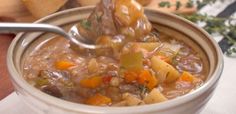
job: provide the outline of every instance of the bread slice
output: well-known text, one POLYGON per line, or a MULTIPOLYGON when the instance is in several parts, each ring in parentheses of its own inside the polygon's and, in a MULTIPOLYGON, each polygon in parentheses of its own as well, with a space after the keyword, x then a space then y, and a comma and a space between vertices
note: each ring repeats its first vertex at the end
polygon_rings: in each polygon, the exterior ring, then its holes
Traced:
POLYGON ((37 18, 40 18, 48 15, 55 12, 61 8, 68 0, 22 0, 22 1, 30 12, 37 18))

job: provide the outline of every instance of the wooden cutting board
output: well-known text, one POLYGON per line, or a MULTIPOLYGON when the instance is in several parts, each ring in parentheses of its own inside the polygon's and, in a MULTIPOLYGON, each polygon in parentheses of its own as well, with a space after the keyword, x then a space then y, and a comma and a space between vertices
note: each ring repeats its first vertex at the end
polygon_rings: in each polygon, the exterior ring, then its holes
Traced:
POLYGON ((36 20, 29 12, 22 3, 21 0, 0 0, 0 21, 4 21, 11 22, 13 21, 18 22, 34 22, 32 21, 36 20))

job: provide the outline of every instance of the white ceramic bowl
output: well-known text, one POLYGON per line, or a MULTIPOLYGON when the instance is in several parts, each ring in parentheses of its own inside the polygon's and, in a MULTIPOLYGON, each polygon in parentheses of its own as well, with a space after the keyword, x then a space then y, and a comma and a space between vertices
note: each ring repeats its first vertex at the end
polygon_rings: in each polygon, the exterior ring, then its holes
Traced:
MULTIPOLYGON (((161 103, 148 105, 129 107, 101 107, 91 106, 80 104, 70 102, 53 97, 42 92, 32 86, 25 81, 22 75, 22 66, 24 59, 39 43, 44 41, 52 37, 52 34, 44 34, 40 32, 34 33, 22 33, 18 34, 11 44, 8 51, 7 62, 9 72, 11 76, 12 82, 19 97, 32 109, 33 109, 39 113, 46 114, 106 114, 173 114, 196 114, 200 112, 211 97, 219 79, 223 68, 223 59, 221 51, 217 43, 203 30, 197 27, 193 24, 186 20, 178 17, 174 15, 170 14, 163 13, 155 10, 146 9, 146 14, 151 21, 156 23, 160 26, 160 30, 183 40, 183 41, 191 46, 195 45, 198 49, 203 50, 202 53, 205 53, 208 60, 207 65, 209 68, 209 75, 207 80, 203 86, 192 92, 186 95, 161 103), (174 33, 169 31, 174 31, 174 33)), ((84 8, 79 8, 65 11, 55 14, 48 16, 36 22, 39 23, 47 23, 60 26, 63 26, 75 23, 82 19, 87 17, 92 11, 92 7, 86 7, 84 8)))

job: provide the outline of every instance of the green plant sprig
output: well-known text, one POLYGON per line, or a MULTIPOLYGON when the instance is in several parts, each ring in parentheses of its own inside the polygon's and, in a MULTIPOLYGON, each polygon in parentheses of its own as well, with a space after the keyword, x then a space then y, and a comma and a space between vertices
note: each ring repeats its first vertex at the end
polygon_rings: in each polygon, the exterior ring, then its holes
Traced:
POLYGON ((160 8, 161 7, 164 8, 165 7, 170 8, 171 6, 175 6, 176 8, 176 10, 178 10, 182 7, 185 6, 187 8, 191 8, 195 5, 193 5, 193 1, 189 0, 185 5, 180 2, 181 1, 176 1, 176 3, 171 3, 168 1, 163 1, 158 4, 160 8))
MULTIPOLYGON (((223 36, 223 37, 228 39, 228 44, 232 45, 236 45, 236 39, 235 41, 236 35, 236 26, 230 22, 233 20, 236 20, 236 19, 232 18, 220 18, 206 15, 206 14, 204 15, 196 13, 192 15, 179 15, 195 23, 202 22, 204 22, 206 24, 203 28, 210 34, 218 33, 223 36), (228 24, 225 23, 228 22, 228 24)), ((229 55, 235 52, 236 51, 228 50, 231 53, 225 52, 229 55)))

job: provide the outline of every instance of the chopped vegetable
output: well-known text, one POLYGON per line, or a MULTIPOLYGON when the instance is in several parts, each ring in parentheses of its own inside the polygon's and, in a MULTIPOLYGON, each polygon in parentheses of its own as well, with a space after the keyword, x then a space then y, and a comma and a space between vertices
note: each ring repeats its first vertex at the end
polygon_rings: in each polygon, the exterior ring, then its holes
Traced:
POLYGON ((97 94, 91 97, 86 100, 86 104, 100 106, 104 105, 108 105, 112 102, 111 98, 104 96, 100 94, 97 94))
POLYGON ((159 57, 155 56, 154 55, 151 59, 151 64, 153 65, 151 65, 153 70, 158 73, 158 76, 161 82, 165 82, 170 83, 177 80, 178 79, 180 75, 179 73, 174 67, 160 59, 159 57))
POLYGON ((155 88, 153 89, 152 90, 144 99, 144 102, 147 104, 157 103, 162 102, 168 100, 158 89, 155 88))
POLYGON ((139 71, 126 71, 124 74, 124 78, 127 83, 130 83, 137 82, 142 85, 143 85, 149 89, 151 89, 149 90, 153 89, 156 85, 157 87, 158 81, 155 76, 151 75, 151 73, 147 70, 143 70, 139 71))
POLYGON ((88 62, 88 71, 91 73, 96 73, 99 69, 99 65, 96 60, 97 59, 93 58, 88 62))
POLYGON ((134 0, 116 0, 115 7, 115 15, 118 19, 123 25, 128 26, 134 24, 142 15, 143 17, 143 11, 144 13, 142 6, 139 4, 134 0))
POLYGON ((142 52, 131 52, 123 54, 122 54, 120 58, 120 64, 122 68, 129 70, 141 70, 143 67, 143 56, 142 52))
POLYGON ((103 76, 102 80, 104 84, 106 84, 110 83, 110 82, 112 78, 112 76, 103 76))
POLYGON ((143 43, 133 43, 130 45, 137 45, 137 46, 146 50, 150 52, 157 48, 157 47, 161 46, 161 43, 155 42, 156 43, 150 42, 147 42, 143 43))
POLYGON ((97 45, 110 46, 112 45, 112 37, 107 35, 102 35, 104 36, 99 36, 96 42, 97 45))
POLYGON ((126 100, 126 105, 131 106, 135 106, 139 105, 144 104, 144 102, 138 98, 136 96, 129 93, 124 93, 122 96, 122 100, 123 98, 125 102, 126 100))
POLYGON ((124 74, 124 78, 127 83, 130 83, 136 81, 138 77, 138 73, 135 71, 129 70, 131 71, 126 71, 124 74))
POLYGON ((119 86, 120 82, 118 77, 112 77, 112 79, 110 81, 110 85, 115 87, 119 86))
POLYGON ((176 56, 178 53, 181 47, 181 45, 177 44, 174 43, 177 41, 173 40, 171 44, 167 43, 163 43, 163 45, 164 45, 161 49, 156 55, 162 60, 168 63, 172 63, 173 58, 176 57, 176 56))
POLYGON ((92 89, 97 87, 101 85, 102 83, 102 77, 98 76, 94 76, 92 77, 83 79, 80 81, 80 85, 83 87, 89 88, 93 88, 92 89))
POLYGON ((192 82, 197 78, 190 73, 185 71, 184 71, 180 77, 179 78, 180 81, 185 81, 190 83, 194 83, 192 82))
POLYGON ((158 81, 155 76, 151 75, 151 73, 147 70, 142 70, 138 77, 138 79, 137 79, 139 84, 143 84, 144 85, 150 90, 151 90, 155 87, 157 86, 158 82, 158 81))
POLYGON ((35 82, 35 86, 38 87, 45 86, 43 85, 48 85, 49 84, 49 80, 47 79, 42 78, 38 78, 35 82))
POLYGON ((90 30, 92 25, 90 21, 88 20, 82 20, 80 24, 81 24, 82 27, 88 30, 90 30))
POLYGON ((71 67, 76 65, 73 63, 74 62, 63 60, 59 61, 58 60, 55 64, 56 69, 62 70, 66 70, 71 67))
POLYGON ((171 59, 168 57, 160 55, 157 55, 157 57, 166 62, 169 63, 171 62, 171 59))

